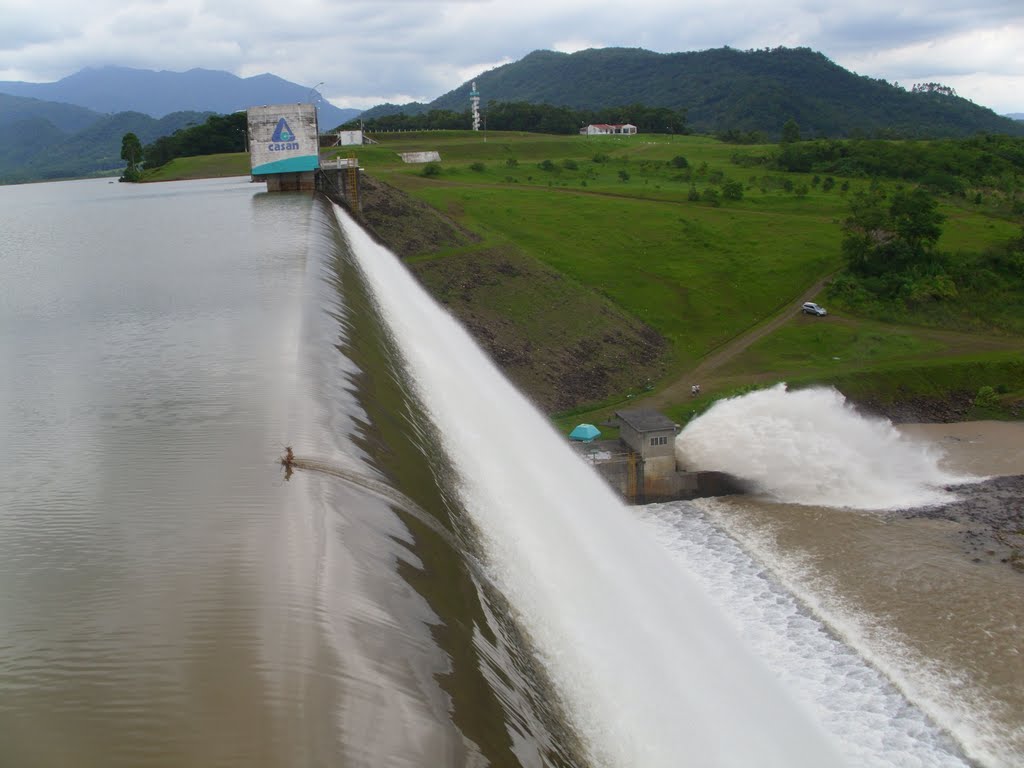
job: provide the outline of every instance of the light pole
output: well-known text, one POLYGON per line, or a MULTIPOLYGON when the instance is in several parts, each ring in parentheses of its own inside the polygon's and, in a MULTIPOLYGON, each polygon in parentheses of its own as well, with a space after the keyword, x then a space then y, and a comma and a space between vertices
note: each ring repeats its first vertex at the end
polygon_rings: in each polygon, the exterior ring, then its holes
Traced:
POLYGON ((316 90, 316 89, 324 84, 323 80, 312 87, 307 95, 307 102, 312 103, 312 95, 316 90))

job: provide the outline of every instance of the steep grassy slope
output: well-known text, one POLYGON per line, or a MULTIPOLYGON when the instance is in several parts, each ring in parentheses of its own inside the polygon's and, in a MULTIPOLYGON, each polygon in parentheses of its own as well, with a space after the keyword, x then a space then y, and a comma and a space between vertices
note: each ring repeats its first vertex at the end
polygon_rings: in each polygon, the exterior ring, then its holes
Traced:
MULTIPOLYGON (((975 331, 954 344, 912 324, 895 327, 834 314, 817 325, 795 313, 795 301, 817 281, 841 267, 839 243, 850 196, 870 180, 836 178, 828 188, 811 174, 770 172, 742 158, 763 156, 768 147, 738 148, 700 137, 645 137, 635 140, 527 135, 441 133, 380 135, 385 143, 356 150, 366 171, 426 203, 480 238, 477 243, 433 250, 428 243, 408 260, 425 284, 461 318, 522 386, 544 405, 577 411, 588 402, 598 419, 611 404, 644 396, 678 379, 724 344, 784 311, 793 318, 716 374, 704 392, 714 396, 734 387, 777 380, 853 382, 860 396, 870 400, 870 380, 889 398, 900 371, 981 354, 1001 359, 1024 352, 1022 337, 986 324, 980 312, 975 331), (551 400, 551 388, 564 379, 539 376, 545 353, 587 361, 610 361, 605 370, 631 364, 622 347, 638 343, 609 336, 609 328, 581 337, 590 321, 597 327, 607 316, 584 296, 598 296, 613 311, 612 328, 630 318, 667 342, 657 364, 634 376, 600 376, 600 386, 561 389, 562 399, 551 400), (434 169, 402 164, 398 151, 437 149, 444 160, 434 169), (721 194, 730 185, 741 188, 741 199, 727 199, 721 194)), ((979 249, 1011 238, 1020 227, 997 207, 952 201, 941 204, 949 220, 939 247, 950 250, 979 249)), ((693 411, 694 404, 682 399, 666 409, 680 419, 693 411)), ((999 379, 1004 396, 1024 387, 999 379)), ((1012 380, 1014 368, 1002 370, 1012 380)))

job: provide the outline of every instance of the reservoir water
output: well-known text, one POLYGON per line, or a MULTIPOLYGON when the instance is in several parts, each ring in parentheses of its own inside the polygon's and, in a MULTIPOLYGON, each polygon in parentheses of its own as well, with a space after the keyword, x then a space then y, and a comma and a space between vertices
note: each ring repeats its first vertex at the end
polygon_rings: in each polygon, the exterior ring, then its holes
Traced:
MULTIPOLYGON (((1020 576, 1002 564, 973 564, 958 549, 954 530, 937 520, 894 520, 879 513, 757 497, 624 508, 388 254, 330 205, 301 194, 267 194, 244 178, 137 186, 99 180, 0 188, 0 424, 8 457, 0 469, 0 766, 689 765, 1012 766, 1024 761, 1020 576), (312 467, 285 477, 277 461, 287 444, 312 467)), ((941 471, 961 475, 994 464, 966 450, 941 471)))

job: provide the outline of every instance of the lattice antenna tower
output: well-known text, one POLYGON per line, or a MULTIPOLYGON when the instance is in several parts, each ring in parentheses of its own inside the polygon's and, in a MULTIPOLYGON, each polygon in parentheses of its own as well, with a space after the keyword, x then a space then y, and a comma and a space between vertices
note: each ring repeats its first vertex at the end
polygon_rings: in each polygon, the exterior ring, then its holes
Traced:
POLYGON ((475 81, 473 81, 470 96, 472 119, 472 130, 479 131, 481 122, 479 109, 480 99, 480 95, 476 87, 475 81))

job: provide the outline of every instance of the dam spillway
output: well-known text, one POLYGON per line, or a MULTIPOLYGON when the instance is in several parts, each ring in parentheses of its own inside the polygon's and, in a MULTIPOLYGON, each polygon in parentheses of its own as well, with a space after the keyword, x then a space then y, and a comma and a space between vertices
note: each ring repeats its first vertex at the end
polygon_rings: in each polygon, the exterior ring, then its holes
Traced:
POLYGON ((1014 752, 993 715, 987 741, 974 742, 921 711, 723 532, 746 509, 686 504, 647 507, 656 519, 621 504, 468 343, 445 315, 413 321, 401 312, 423 301, 404 287, 381 289, 370 270, 394 260, 309 195, 260 193, 244 178, 135 187, 96 181, 3 188, 0 301, 1 425, 17 449, 0 472, 0 611, 0 724, 6 758, 17 764, 107 766, 384 764, 390 760, 443 765, 679 765, 679 755, 708 756, 723 764, 765 764, 757 740, 785 733, 807 748, 795 756, 775 744, 781 765, 799 765, 804 758, 864 765, 965 765, 959 743, 970 743, 984 766, 1014 752), (301 470, 285 483, 277 458, 286 444, 349 475, 301 470), (487 441, 494 402, 509 403, 506 441, 487 441), (752 740, 728 744, 742 717, 752 740))

